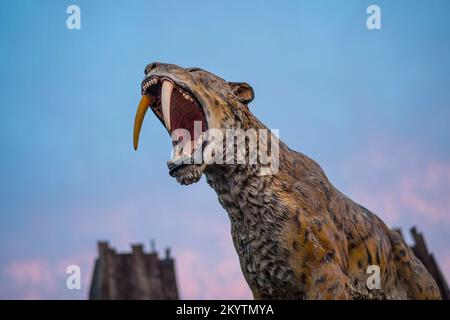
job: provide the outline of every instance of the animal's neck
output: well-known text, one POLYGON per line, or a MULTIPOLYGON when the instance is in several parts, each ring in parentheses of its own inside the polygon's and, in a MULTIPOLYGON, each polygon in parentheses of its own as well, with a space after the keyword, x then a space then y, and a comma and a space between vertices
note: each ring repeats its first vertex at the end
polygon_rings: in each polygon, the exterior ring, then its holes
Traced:
MULTIPOLYGON (((274 185, 280 185, 280 171, 285 170, 282 166, 274 168, 277 172, 271 174, 268 165, 255 164, 235 165, 214 165, 214 167, 207 167, 205 173, 208 183, 217 193, 220 203, 227 211, 230 217, 231 223, 245 224, 249 222, 248 218, 253 216, 263 224, 265 220, 273 222, 283 216, 280 211, 281 205, 279 205, 280 200, 275 192, 274 185), (265 174, 262 174, 264 169, 265 174)), ((279 161, 285 158, 285 153, 289 152, 284 145, 280 145, 279 152, 279 161)))
POLYGON ((252 114, 245 108, 237 112, 235 121, 238 127, 246 130, 250 129, 256 132, 257 138, 254 142, 257 146, 257 161, 250 163, 250 148, 246 140, 242 141, 245 148, 245 164, 217 164, 206 168, 205 173, 208 183, 217 193, 221 204, 226 209, 230 216, 231 222, 239 222, 243 217, 244 213, 258 215, 260 220, 267 216, 268 220, 273 221, 272 215, 279 215, 278 213, 268 209, 268 203, 276 207, 278 201, 274 197, 272 185, 279 177, 279 170, 286 170, 280 165, 284 158, 291 158, 291 152, 284 143, 280 140, 262 123, 252 114), (264 162, 261 157, 266 157, 264 162))
POLYGON ((217 192, 220 203, 228 212, 231 223, 231 232, 235 248, 239 256, 241 268, 247 281, 252 288, 257 288, 262 298, 282 296, 282 292, 277 292, 278 288, 284 288, 292 286, 293 272, 288 265, 289 254, 280 242, 282 230, 287 218, 287 213, 283 211, 283 206, 279 205, 280 200, 273 191, 273 186, 276 182, 277 176, 259 176, 256 167, 246 166, 237 166, 235 167, 220 167, 206 172, 207 180, 213 189, 217 192), (267 274, 277 275, 277 279, 267 280, 267 274))
POLYGON ((222 205, 228 210, 229 207, 234 207, 240 199, 243 192, 247 192, 260 178, 258 175, 259 167, 258 165, 217 165, 213 168, 209 168, 205 171, 208 184, 215 190, 218 195, 222 205))

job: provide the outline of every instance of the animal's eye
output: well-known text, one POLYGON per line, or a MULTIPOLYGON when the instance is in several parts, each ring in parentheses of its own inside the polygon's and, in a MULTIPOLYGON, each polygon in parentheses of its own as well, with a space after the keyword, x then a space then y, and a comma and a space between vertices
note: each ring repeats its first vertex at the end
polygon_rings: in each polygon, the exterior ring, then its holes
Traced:
POLYGON ((160 65, 161 65, 161 63, 155 62, 153 62, 146 66, 145 70, 145 74, 147 74, 153 69, 160 65))
POLYGON ((196 67, 192 67, 194 68, 187 68, 186 70, 189 72, 201 71, 203 69, 196 67))

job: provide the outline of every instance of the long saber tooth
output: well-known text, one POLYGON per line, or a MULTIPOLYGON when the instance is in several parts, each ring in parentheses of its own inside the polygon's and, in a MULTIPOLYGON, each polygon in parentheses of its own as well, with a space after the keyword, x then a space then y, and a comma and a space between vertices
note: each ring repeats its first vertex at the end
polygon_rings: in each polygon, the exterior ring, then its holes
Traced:
POLYGON ((163 80, 162 85, 161 97, 161 101, 163 116, 166 127, 169 131, 170 133, 170 110, 171 96, 174 86, 172 82, 168 80, 163 80))
POLYGON ((153 98, 152 97, 147 95, 143 95, 140 101, 138 108, 136 112, 134 125, 133 140, 134 148, 136 151, 138 147, 139 137, 142 125, 146 112, 153 102, 153 98))

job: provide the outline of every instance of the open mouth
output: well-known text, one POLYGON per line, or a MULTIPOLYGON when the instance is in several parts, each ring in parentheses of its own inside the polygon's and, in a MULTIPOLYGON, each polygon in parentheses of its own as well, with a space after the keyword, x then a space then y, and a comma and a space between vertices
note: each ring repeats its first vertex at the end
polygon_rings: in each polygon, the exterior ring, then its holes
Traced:
MULTIPOLYGON (((173 136, 174 131, 178 129, 184 129, 185 134, 189 131, 190 141, 184 141, 186 135, 176 135, 178 140, 173 141, 174 150, 177 150, 177 145, 181 144, 185 147, 190 142, 190 148, 183 148, 183 152, 184 156, 192 156, 198 148, 204 133, 207 129, 206 119, 202 108, 196 99, 186 90, 177 85, 174 81, 166 77, 162 77, 152 76, 144 80, 141 85, 142 97, 136 115, 134 127, 134 148, 137 149, 141 127, 148 108, 151 108, 154 113, 165 127, 170 135, 173 136)), ((174 161, 179 155, 174 153, 174 159, 172 159, 173 163, 181 161, 174 161)), ((170 168, 171 171, 179 168, 178 164, 176 167, 170 168)))

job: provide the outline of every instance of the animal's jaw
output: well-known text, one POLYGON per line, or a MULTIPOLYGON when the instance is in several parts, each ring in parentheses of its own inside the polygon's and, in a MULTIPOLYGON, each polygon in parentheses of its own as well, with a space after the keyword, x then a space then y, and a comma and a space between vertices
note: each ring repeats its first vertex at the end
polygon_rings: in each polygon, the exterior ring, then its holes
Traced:
POLYGON ((156 74, 148 74, 143 81, 141 85, 142 98, 137 110, 135 119, 133 140, 135 151, 138 146, 140 131, 147 110, 150 108, 163 125, 171 137, 173 150, 173 158, 168 162, 169 172, 171 176, 176 178, 179 183, 186 185, 199 181, 205 167, 204 165, 194 164, 194 159, 203 146, 203 133, 208 129, 207 119, 202 105, 185 83, 174 80, 170 77, 156 74))
POLYGON ((222 147, 215 143, 225 139, 223 135, 227 129, 247 129, 253 125, 255 121, 245 121, 248 108, 247 104, 254 98, 253 89, 246 83, 227 82, 213 74, 198 68, 184 68, 171 64, 164 64, 155 62, 148 65, 145 70, 145 77, 141 84, 141 90, 142 98, 135 117, 134 134, 133 140, 135 150, 138 146, 140 130, 147 110, 151 109, 170 135, 173 145, 173 157, 168 163, 170 175, 176 178, 181 184, 190 184, 198 181, 202 175, 206 167, 214 167, 217 159, 219 164, 224 163, 220 160, 222 147), (221 135, 216 135, 219 130, 221 135), (202 153, 199 158, 198 153, 202 153))
POLYGON ((181 184, 182 185, 189 185, 198 182, 201 178, 206 167, 206 164, 197 165, 193 164, 188 164, 186 165, 181 165, 177 168, 172 168, 169 173, 171 176, 176 178, 177 182, 181 184), (177 170, 172 170, 175 169, 177 170))

